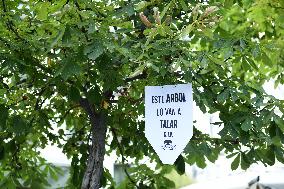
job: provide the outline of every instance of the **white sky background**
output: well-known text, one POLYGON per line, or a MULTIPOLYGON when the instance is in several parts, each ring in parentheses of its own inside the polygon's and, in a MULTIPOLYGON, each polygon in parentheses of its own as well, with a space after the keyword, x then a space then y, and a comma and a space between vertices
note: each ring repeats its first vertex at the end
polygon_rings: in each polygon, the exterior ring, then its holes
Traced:
POLYGON ((265 83, 263 87, 264 87, 264 89, 269 95, 273 95, 275 97, 280 100, 284 100, 284 85, 278 85, 276 89, 274 89, 274 81, 272 80, 268 81, 270 82, 265 83))

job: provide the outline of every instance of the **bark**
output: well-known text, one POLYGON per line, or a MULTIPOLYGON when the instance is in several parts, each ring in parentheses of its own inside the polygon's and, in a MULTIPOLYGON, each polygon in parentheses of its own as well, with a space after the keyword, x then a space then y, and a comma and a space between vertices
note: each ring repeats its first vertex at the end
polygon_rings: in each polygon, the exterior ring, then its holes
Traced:
POLYGON ((107 130, 106 125, 106 118, 105 113, 101 112, 97 113, 95 113, 92 107, 89 102, 85 99, 82 99, 80 102, 81 105, 88 114, 90 119, 91 125, 92 142, 92 146, 91 146, 88 159, 87 166, 83 179, 81 187, 81 189, 99 189, 100 187, 100 182, 103 172, 103 164, 105 152, 105 148, 106 130, 107 130))

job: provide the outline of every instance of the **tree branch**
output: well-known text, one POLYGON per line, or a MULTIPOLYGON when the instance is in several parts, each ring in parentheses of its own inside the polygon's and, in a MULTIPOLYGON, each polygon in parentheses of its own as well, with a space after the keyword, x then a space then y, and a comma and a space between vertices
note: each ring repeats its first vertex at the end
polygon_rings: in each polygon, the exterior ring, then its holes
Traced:
POLYGON ((147 74, 145 70, 142 72, 142 73, 133 77, 127 78, 124 80, 125 83, 134 81, 135 80, 142 79, 146 79, 147 78, 147 74))
MULTIPOLYGON (((88 43, 90 40, 88 37, 86 28, 83 26, 82 25, 82 30, 81 30, 83 33, 88 43)), ((75 5, 79 11, 83 10, 81 9, 79 4, 77 0, 74 1, 75 5)), ((77 12, 79 16, 80 21, 83 22, 83 18, 79 12, 77 12)))
POLYGON ((132 184, 138 188, 139 188, 138 184, 137 186, 136 183, 131 177, 128 172, 126 168, 126 164, 125 163, 126 159, 123 152, 123 149, 118 139, 115 129, 111 127, 111 131, 113 135, 114 139, 117 143, 118 144, 118 148, 120 152, 122 159, 122 163, 124 167, 124 171, 126 175, 132 184))
POLYGON ((55 123, 59 123, 63 121, 70 112, 72 110, 76 108, 80 107, 80 105, 77 105, 70 107, 64 114, 60 119, 60 120, 55 123))
MULTIPOLYGON (((148 75, 145 69, 142 73, 137 75, 133 77, 126 78, 124 81, 126 83, 141 79, 147 79, 148 75)), ((174 73, 170 73, 177 77, 179 77, 183 76, 183 73, 179 72, 172 72, 174 73)))
POLYGON ((80 106, 85 110, 90 117, 91 121, 93 121, 92 118, 96 118, 94 117, 98 114, 93 110, 93 108, 91 104, 88 100, 89 99, 83 98, 82 97, 79 101, 80 106))
MULTIPOLYGON (((15 34, 18 39, 23 40, 23 39, 15 29, 14 27, 15 27, 13 23, 9 18, 6 23, 6 24, 8 28, 8 30, 9 30, 15 34)), ((7 13, 8 12, 7 7, 5 3, 5 0, 2 0, 2 4, 4 13, 7 13)))

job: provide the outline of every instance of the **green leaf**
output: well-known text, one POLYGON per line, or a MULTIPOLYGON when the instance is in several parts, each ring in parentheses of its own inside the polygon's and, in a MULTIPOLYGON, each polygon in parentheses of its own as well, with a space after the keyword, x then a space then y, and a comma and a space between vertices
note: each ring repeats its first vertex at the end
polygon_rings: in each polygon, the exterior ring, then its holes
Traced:
POLYGON ((132 78, 142 73, 145 68, 146 64, 144 64, 140 65, 140 66, 135 69, 137 70, 135 70, 131 73, 130 73, 129 77, 132 78))
POLYGON ((249 159, 247 157, 245 153, 241 153, 241 168, 244 170, 248 169, 250 165, 249 159))
POLYGON ((207 156, 206 157, 210 156, 211 153, 212 155, 212 151, 209 147, 206 142, 202 142, 199 146, 199 148, 203 155, 207 156))
POLYGON ((62 43, 65 45, 71 45, 71 38, 72 38, 70 26, 66 26, 64 33, 62 37, 62 43))
POLYGON ((277 147, 275 151, 275 156, 279 162, 282 162, 280 163, 284 164, 284 157, 283 150, 282 149, 277 147))
POLYGON ((104 50, 104 45, 103 47, 102 41, 98 40, 97 40, 91 45, 87 46, 84 50, 84 54, 88 56, 88 58, 92 60, 96 60, 99 56, 103 54, 104 50))
POLYGON ((252 128, 251 118, 250 120, 250 118, 246 118, 244 122, 243 122, 241 126, 242 130, 247 131, 252 128))
POLYGON ((188 9, 188 5, 183 1, 185 0, 181 0, 179 1, 181 5, 181 6, 184 11, 188 11, 189 7, 188 9))
POLYGON ((228 159, 233 157, 238 154, 240 153, 238 152, 234 152, 234 153, 227 155, 226 158, 228 158, 228 159))
POLYGON ((259 56, 260 52, 260 50, 259 45, 256 45, 252 50, 252 54, 254 58, 257 58, 259 56))
POLYGON ((24 120, 19 116, 15 116, 13 117, 12 118, 12 124, 11 131, 18 135, 25 133, 27 130, 28 129, 26 124, 24 120))
POLYGON ((236 170, 238 167, 240 163, 240 154, 238 154, 236 158, 235 158, 231 164, 231 168, 232 170, 236 170))
POLYGON ((98 87, 96 87, 94 88, 89 90, 87 94, 87 97, 89 101, 95 104, 100 104, 102 100, 102 95, 101 97, 100 91, 98 87))
POLYGON ((55 38, 53 39, 45 53, 46 54, 48 54, 51 50, 52 49, 57 45, 58 41, 59 41, 63 38, 62 37, 64 34, 65 29, 64 28, 60 30, 55 38))
POLYGON ((253 60, 249 58, 244 58, 244 61, 246 61, 246 63, 250 65, 250 66, 256 70, 258 70, 259 69, 253 60))
POLYGON ((241 61, 242 65, 242 67, 245 71, 249 71, 251 67, 247 60, 245 59, 247 58, 242 57, 241 61))
POLYGON ((215 56, 207 56, 210 60, 216 64, 220 65, 221 66, 225 65, 224 64, 224 62, 220 60, 219 59, 214 57, 215 56))
POLYGON ((231 8, 234 2, 234 0, 225 0, 224 4, 225 8, 229 8, 227 9, 231 8))
POLYGON ((275 155, 274 151, 272 147, 268 148, 265 154, 267 161, 266 161, 268 165, 272 166, 273 165, 275 164, 275 155))
POLYGON ((234 53, 233 48, 227 48, 225 51, 224 56, 224 60, 228 59, 234 55, 234 53))
POLYGON ((284 134, 284 120, 279 117, 280 116, 275 115, 274 114, 273 119, 277 125, 281 130, 284 134))
POLYGON ((52 166, 49 166, 49 173, 51 177, 54 181, 57 181, 58 179, 58 174, 55 169, 54 170, 52 166))
POLYGON ((181 32, 181 33, 179 37, 183 39, 184 38, 193 31, 194 27, 194 25, 192 24, 190 24, 184 28, 181 32))
POLYGON ((135 10, 133 6, 134 5, 129 4, 131 5, 128 5, 118 9, 115 15, 118 17, 121 16, 126 13, 128 16, 133 16, 131 15, 135 14, 135 10))
POLYGON ((263 52, 261 56, 261 59, 264 64, 270 67, 273 67, 273 64, 271 59, 269 58, 265 52, 263 52))
POLYGON ((177 159, 174 164, 175 164, 177 172, 181 175, 185 173, 185 163, 184 159, 182 155, 179 155, 177 159))
POLYGON ((41 110, 40 110, 38 114, 39 116, 39 124, 43 127, 47 127, 52 128, 50 124, 49 120, 46 114, 41 110))
POLYGON ((37 12, 36 17, 40 20, 47 20, 48 14, 48 9, 50 5, 50 3, 48 2, 41 2, 37 4, 36 9, 36 14, 37 12))
POLYGON ((6 93, 6 90, 4 89, 0 89, 0 98, 3 98, 5 93, 6 93))
POLYGON ((220 151, 218 148, 214 148, 216 149, 211 149, 212 153, 211 151, 211 154, 207 155, 209 156, 206 156, 209 161, 213 163, 216 163, 214 162, 218 159, 220 151))
POLYGON ((127 14, 129 16, 131 16, 135 14, 135 10, 133 6, 131 5, 127 5, 129 6, 126 6, 124 10, 127 14))
MULTIPOLYGON (((219 26, 219 27, 223 29, 222 31, 228 31, 230 30, 230 23, 223 21, 222 21, 219 26)), ((227 34, 225 32, 223 33, 227 34)))
POLYGON ((160 15, 160 19, 162 20, 165 15, 172 4, 173 1, 172 1, 169 3, 168 4, 163 10, 160 15))
POLYGON ((220 93, 217 97, 217 101, 220 103, 224 103, 229 97, 230 94, 228 89, 225 89, 224 91, 220 93))
POLYGON ((43 186, 40 181, 41 180, 38 180, 34 179, 33 181, 32 179, 31 188, 37 188, 42 189, 43 187, 43 186))
POLYGON ((150 5, 150 2, 144 1, 140 1, 139 3, 135 5, 135 10, 139 11, 146 8, 146 7, 150 5))
POLYGON ((68 94, 69 99, 75 102, 78 102, 80 100, 81 96, 79 91, 76 87, 72 86, 71 87, 68 94))
POLYGON ((282 145, 281 140, 279 136, 274 136, 272 139, 272 145, 273 143, 276 147, 277 146, 281 147, 282 145))
POLYGON ((199 154, 198 157, 196 157, 195 161, 196 159, 196 165, 200 168, 204 169, 206 166, 206 161, 203 155, 199 154))
POLYGON ((14 183, 12 178, 11 177, 10 175, 9 177, 7 177, 1 181, 0 182, 0 187, 3 188, 12 189, 16 189, 16 184, 14 183))
POLYGON ((75 62, 70 59, 68 59, 66 63, 66 60, 65 63, 63 67, 54 75, 56 76, 61 75, 64 80, 66 80, 70 77, 74 75, 76 75, 80 74, 82 70, 80 66, 75 62))
POLYGON ((240 46, 243 50, 244 49, 246 48, 246 44, 244 40, 242 39, 240 39, 240 46))

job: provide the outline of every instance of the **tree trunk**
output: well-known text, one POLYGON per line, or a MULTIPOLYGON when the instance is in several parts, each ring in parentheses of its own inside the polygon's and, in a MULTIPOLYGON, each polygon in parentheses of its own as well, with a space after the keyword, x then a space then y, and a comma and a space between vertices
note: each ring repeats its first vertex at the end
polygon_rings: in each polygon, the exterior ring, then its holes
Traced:
POLYGON ((92 108, 90 104, 87 100, 81 100, 80 104, 85 110, 88 114, 91 122, 92 128, 92 145, 90 149, 87 165, 87 166, 82 183, 81 189, 99 189, 100 187, 100 182, 103 172, 103 164, 105 152, 105 148, 106 130, 107 130, 106 123, 106 118, 105 113, 101 112, 99 113, 95 113, 92 108))

